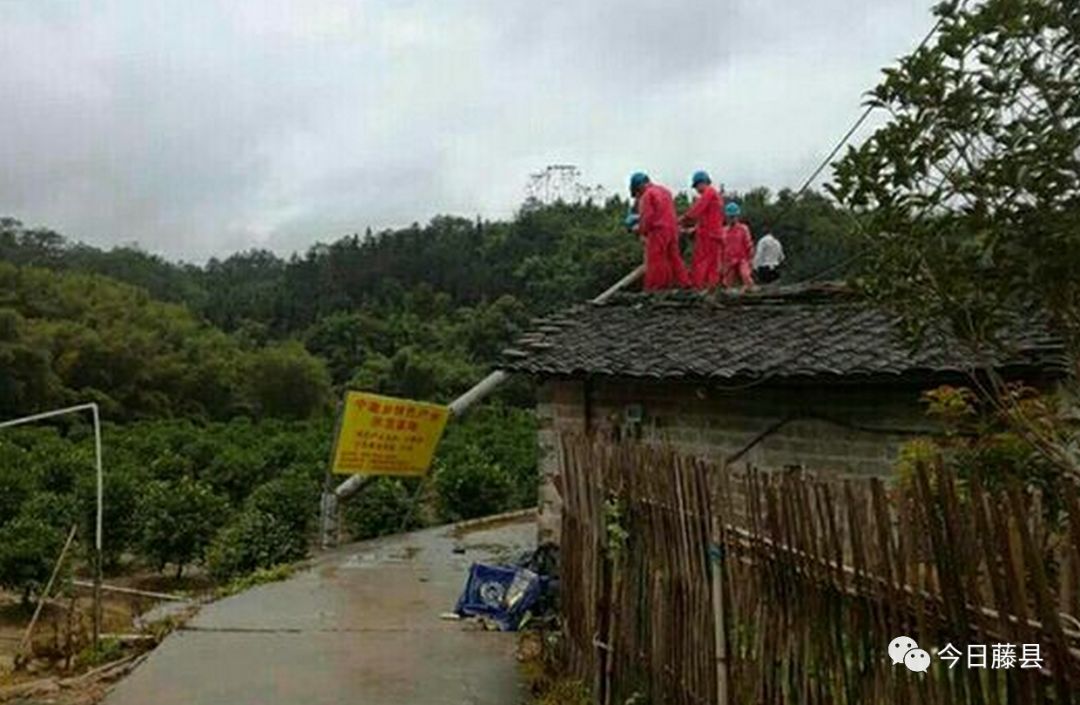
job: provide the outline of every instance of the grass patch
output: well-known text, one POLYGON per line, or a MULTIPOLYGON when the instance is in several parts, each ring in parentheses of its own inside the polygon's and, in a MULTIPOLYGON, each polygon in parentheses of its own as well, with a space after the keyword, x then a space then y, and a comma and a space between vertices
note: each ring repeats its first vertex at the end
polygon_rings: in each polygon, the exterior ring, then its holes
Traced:
POLYGON ((261 568, 247 575, 236 578, 215 590, 215 597, 221 598, 233 595, 247 590, 259 585, 281 581, 293 575, 297 569, 297 564, 281 564, 268 568, 261 568))
POLYGON ((531 695, 530 705, 593 705, 591 691, 581 680, 569 677, 563 673, 557 657, 559 636, 554 632, 537 630, 519 632, 517 657, 521 674, 531 695))
POLYGON ((93 668, 118 660, 126 655, 124 646, 118 639, 100 639, 97 649, 91 644, 78 653, 75 660, 80 667, 93 668))
POLYGON ((549 687, 535 698, 534 705, 592 705, 593 701, 589 690, 580 680, 565 678, 561 678, 550 682, 549 687))

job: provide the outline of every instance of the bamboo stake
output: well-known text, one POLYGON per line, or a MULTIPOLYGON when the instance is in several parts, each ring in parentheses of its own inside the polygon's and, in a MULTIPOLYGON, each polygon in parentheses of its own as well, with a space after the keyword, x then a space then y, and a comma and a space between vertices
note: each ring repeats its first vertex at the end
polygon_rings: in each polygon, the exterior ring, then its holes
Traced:
POLYGON ((73 524, 60 553, 54 565, 53 570, 44 590, 39 597, 38 602, 30 622, 27 627, 18 648, 18 653, 23 654, 30 643, 34 629, 44 606, 47 601, 60 570, 64 559, 77 533, 78 524, 73 524))
MULTIPOLYGON (((142 590, 131 588, 101 584, 101 591, 150 598, 166 601, 183 602, 193 602, 191 598, 179 595, 142 590)), ((89 581, 79 580, 73 580, 72 584, 77 587, 86 588, 93 588, 93 583, 89 581)))

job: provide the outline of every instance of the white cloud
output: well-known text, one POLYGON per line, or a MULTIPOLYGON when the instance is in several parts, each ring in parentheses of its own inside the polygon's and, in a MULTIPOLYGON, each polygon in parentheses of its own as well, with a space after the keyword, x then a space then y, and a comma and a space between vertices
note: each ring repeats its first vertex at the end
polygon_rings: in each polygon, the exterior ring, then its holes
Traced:
POLYGON ((626 175, 639 167, 680 189, 691 171, 704 166, 733 188, 796 186, 858 114, 861 93, 876 82, 879 68, 914 47, 931 23, 928 0, 830 0, 820 3, 681 0, 662 4, 625 0, 531 3, 523 0, 273 1, 254 3, 146 3, 135 0, 76 5, 42 0, 15 0, 0 4, 0 211, 99 244, 133 241, 171 256, 199 259, 261 244, 285 251, 366 228, 408 224, 442 212, 495 217, 511 214, 521 200, 527 174, 555 161, 578 164, 587 180, 621 193, 626 175))

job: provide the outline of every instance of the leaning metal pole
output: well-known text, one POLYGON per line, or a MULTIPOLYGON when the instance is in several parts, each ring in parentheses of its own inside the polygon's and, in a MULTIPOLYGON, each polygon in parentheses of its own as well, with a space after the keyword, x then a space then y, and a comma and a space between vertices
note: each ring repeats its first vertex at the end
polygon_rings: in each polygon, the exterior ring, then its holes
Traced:
MULTIPOLYGON (((336 542, 338 505, 368 484, 373 479, 369 475, 353 475, 337 486, 334 490, 323 495, 321 505, 322 529, 322 547, 328 547, 336 542)), ((503 370, 495 370, 448 405, 451 418, 460 416, 475 404, 486 397, 510 377, 510 373, 503 370)), ((604 303, 615 294, 640 279, 644 273, 644 265, 640 265, 591 301, 596 304, 604 303)))

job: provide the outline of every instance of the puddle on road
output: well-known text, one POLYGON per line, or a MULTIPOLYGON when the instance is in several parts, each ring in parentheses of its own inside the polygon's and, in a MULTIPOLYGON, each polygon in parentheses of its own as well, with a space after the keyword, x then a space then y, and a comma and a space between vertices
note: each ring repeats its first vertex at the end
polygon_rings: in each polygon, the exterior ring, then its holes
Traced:
POLYGON ((516 546, 499 543, 468 543, 460 545, 461 551, 459 555, 466 555, 470 554, 475 558, 483 558, 486 560, 498 563, 507 561, 516 558, 521 551, 520 547, 516 546))
POLYGON ((415 557, 422 552, 423 548, 419 546, 410 545, 404 547, 382 548, 355 554, 350 556, 340 565, 340 569, 358 569, 397 564, 406 564, 412 562, 415 557))

